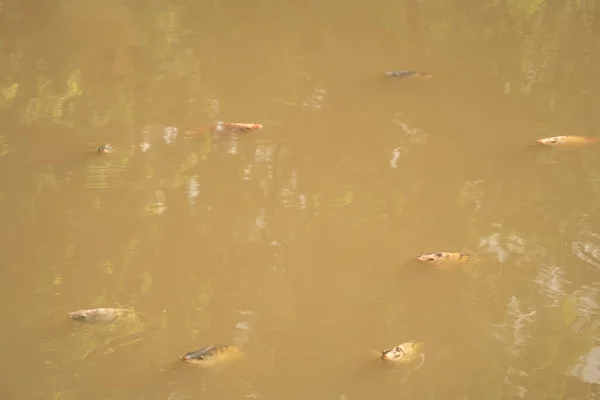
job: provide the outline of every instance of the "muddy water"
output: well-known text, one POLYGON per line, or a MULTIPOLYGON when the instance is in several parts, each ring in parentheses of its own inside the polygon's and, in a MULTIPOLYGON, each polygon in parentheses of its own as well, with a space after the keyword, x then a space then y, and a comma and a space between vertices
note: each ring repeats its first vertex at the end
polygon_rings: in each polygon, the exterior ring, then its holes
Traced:
POLYGON ((597 397, 600 246, 600 149, 594 146, 566 152, 529 146, 538 138, 566 134, 598 136, 598 18, 596 1, 544 6, 492 1, 458 4, 439 1, 303 2, 164 1, 158 2, 55 2, 0 1, 0 90, 0 195, 2 230, 0 245, 3 362, 0 368, 0 394, 6 399, 198 399, 202 398, 331 399, 591 399, 597 397), (238 343, 244 350, 245 358, 208 370, 178 360, 184 353, 217 343, 238 343), (383 369, 373 350, 387 349, 408 340, 423 341, 424 364, 415 371, 383 369), (438 271, 408 261, 417 254, 442 251, 470 251, 483 260, 473 268, 438 271), (86 325, 67 319, 67 312, 93 307, 133 308, 135 316, 109 324, 86 325), (239 136, 211 135, 186 138, 184 130, 213 125, 217 120, 264 124, 261 130, 239 136), (388 78, 383 71, 413 69, 436 74, 434 80, 388 78), (101 156, 93 151, 108 141, 117 151, 101 156))

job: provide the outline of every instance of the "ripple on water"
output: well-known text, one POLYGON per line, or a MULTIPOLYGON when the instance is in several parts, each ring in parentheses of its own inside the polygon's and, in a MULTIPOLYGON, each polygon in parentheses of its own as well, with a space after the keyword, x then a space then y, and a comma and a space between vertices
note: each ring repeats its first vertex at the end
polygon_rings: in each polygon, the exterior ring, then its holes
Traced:
POLYGON ((579 232, 572 244, 572 252, 588 264, 589 268, 596 270, 600 270, 600 235, 589 230, 586 228, 579 232))
POLYGON ((531 326, 535 321, 537 310, 522 304, 523 302, 514 295, 506 306, 505 320, 504 323, 495 325, 495 329, 492 335, 504 343, 507 354, 515 356, 520 355, 522 348, 527 342, 530 332, 531 326))
POLYGON ((565 272, 563 268, 555 265, 542 264, 540 267, 538 275, 534 278, 534 282, 540 286, 540 292, 550 298, 557 299, 563 294, 565 293, 565 288, 566 284, 570 283, 565 277, 565 272))
POLYGON ((411 127, 403 119, 403 113, 395 113, 392 119, 392 123, 400 128, 400 129, 410 143, 415 144, 426 144, 428 140, 428 134, 424 131, 420 129, 411 127))
POLYGON ((596 283, 589 285, 583 285, 569 296, 570 302, 573 308, 575 315, 588 321, 595 321, 600 313, 600 286, 596 283))
MULTIPOLYGON (((497 232, 505 228, 500 224, 496 223, 492 225, 492 229, 496 231, 489 234, 490 235, 480 237, 478 246, 488 253, 495 255, 500 262, 505 263, 511 256, 520 255, 525 255, 526 251, 525 247, 526 243, 524 237, 514 231, 509 233, 497 232)), ((536 253, 531 250, 526 253, 536 253)))

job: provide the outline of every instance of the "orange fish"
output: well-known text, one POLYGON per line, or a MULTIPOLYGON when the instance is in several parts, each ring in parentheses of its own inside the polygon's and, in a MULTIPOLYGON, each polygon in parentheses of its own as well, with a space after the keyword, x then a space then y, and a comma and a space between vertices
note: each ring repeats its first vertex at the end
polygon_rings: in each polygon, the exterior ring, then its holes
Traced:
POLYGON ((452 252, 439 252, 437 253, 426 253, 416 256, 416 260, 422 262, 427 263, 438 266, 445 265, 444 266, 465 264, 471 262, 476 261, 476 257, 468 253, 452 252))
POLYGON ((539 145, 540 144, 551 146, 572 146, 589 144, 594 143, 600 140, 600 138, 595 137, 575 136, 557 136, 555 137, 543 138, 536 141, 539 145))
POLYGON ((193 130, 189 130, 184 133, 187 135, 197 135, 209 132, 228 133, 240 133, 252 131, 260 129, 264 126, 263 125, 254 123, 230 123, 218 122, 216 125, 208 127, 193 130))

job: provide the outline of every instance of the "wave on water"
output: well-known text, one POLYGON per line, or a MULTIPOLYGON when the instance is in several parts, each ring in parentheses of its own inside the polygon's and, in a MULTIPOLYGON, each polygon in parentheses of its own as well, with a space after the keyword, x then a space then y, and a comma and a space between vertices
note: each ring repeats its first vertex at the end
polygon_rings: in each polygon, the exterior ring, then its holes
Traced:
POLYGON ((575 255, 588 264, 589 268, 596 270, 600 270, 600 235, 591 231, 588 229, 584 229, 577 235, 578 237, 572 242, 572 250, 575 255))

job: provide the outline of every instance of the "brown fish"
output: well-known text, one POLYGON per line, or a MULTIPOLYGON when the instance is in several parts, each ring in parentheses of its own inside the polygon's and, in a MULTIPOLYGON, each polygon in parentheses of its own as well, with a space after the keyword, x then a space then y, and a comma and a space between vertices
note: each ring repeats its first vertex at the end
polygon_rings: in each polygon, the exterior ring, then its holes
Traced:
POLYGON ((185 131, 185 135, 197 135, 204 134, 209 132, 226 133, 241 133, 253 131, 263 128, 263 124, 249 123, 225 123, 221 121, 216 124, 216 125, 208 127, 185 131))
POLYGON ((381 351, 381 358, 384 360, 407 363, 412 360, 417 353, 423 342, 415 342, 411 341, 409 342, 403 343, 397 346, 387 350, 381 351))
POLYGON ((561 146, 559 147, 568 146, 573 146, 584 145, 593 143, 598 142, 600 138, 595 137, 577 136, 558 136, 554 137, 551 137, 539 139, 536 142, 539 144, 550 146, 561 146))
POLYGON ((69 318, 74 320, 88 323, 105 322, 109 322, 114 320, 125 315, 133 313, 129 310, 116 308, 97 308, 95 309, 84 309, 68 313, 69 318))
POLYGON ((426 72, 418 71, 400 70, 402 71, 390 71, 384 72, 385 75, 391 77, 405 78, 408 77, 419 78, 424 79, 433 78, 436 76, 434 75, 426 72))
POLYGON ((210 367, 221 364, 224 362, 243 359, 244 355, 239 346, 235 345, 213 345, 198 350, 186 353, 181 357, 181 361, 189 363, 199 364, 203 366, 210 367))

